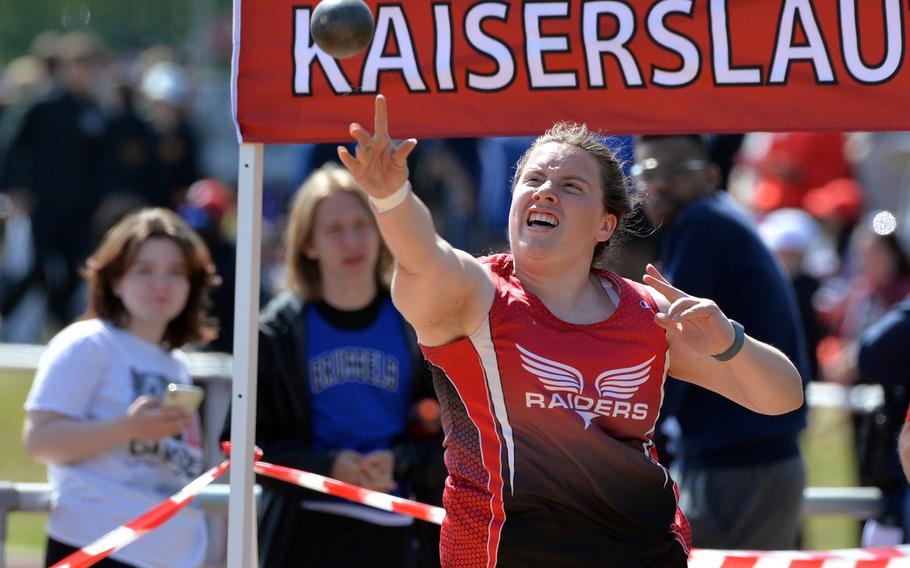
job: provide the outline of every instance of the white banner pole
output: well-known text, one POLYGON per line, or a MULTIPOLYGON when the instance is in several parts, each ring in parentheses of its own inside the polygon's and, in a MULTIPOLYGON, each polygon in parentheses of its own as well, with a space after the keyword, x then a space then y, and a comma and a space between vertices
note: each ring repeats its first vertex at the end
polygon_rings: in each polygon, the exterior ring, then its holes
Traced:
POLYGON ((255 440, 258 340, 263 162, 263 144, 242 143, 239 148, 236 280, 231 429, 231 461, 227 556, 227 568, 253 568, 256 564, 257 553, 256 530, 257 522, 253 488, 255 477, 253 469, 253 449, 255 440))

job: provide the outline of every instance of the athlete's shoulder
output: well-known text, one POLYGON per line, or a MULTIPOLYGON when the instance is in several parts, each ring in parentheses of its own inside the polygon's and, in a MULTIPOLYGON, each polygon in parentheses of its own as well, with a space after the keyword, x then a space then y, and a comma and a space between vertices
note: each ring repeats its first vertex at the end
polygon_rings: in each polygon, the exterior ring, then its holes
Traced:
POLYGON ((641 282, 623 277, 619 277, 621 281, 630 292, 634 295, 636 300, 643 299, 653 303, 653 299, 652 289, 648 286, 641 282))
POLYGON ((502 276, 508 276, 514 273, 514 257, 509 253, 499 253, 478 257, 477 260, 492 272, 502 276))
POLYGON ((649 288, 640 282, 624 277, 608 269, 596 269, 596 273, 602 277, 607 279, 615 285, 619 290, 620 294, 630 293, 637 297, 650 297, 649 288))
POLYGON ((514 259, 512 255, 507 253, 503 253, 479 257, 478 261, 489 274, 498 296, 515 294, 516 293, 523 294, 523 288, 515 273, 514 259))
MULTIPOLYGON (((638 281, 623 277, 608 270, 601 269, 597 271, 601 276, 609 279, 618 287, 621 299, 621 306, 625 307, 629 306, 636 306, 646 309, 655 313, 660 311, 659 306, 657 302, 656 291, 650 287, 638 281)), ((621 309, 625 313, 625 308, 621 309)))

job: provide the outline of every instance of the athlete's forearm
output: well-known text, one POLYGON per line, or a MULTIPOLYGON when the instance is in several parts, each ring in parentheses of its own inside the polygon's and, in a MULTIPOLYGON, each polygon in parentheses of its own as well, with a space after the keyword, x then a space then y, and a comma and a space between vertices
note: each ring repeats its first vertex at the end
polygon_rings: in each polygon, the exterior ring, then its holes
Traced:
POLYGON ((439 345, 467 335, 476 329, 489 309, 493 295, 493 287, 485 270, 478 261, 466 252, 456 249, 436 234, 429 211, 416 196, 411 195, 400 205, 388 211, 376 214, 382 235, 397 261, 396 271, 392 284, 392 298, 397 309, 414 328, 421 342, 430 345, 439 345))
POLYGON ((385 212, 374 211, 380 231, 386 243, 397 262, 399 269, 414 275, 430 273, 448 268, 453 270, 457 267, 452 254, 452 249, 436 232, 430 212, 424 203, 411 191, 401 204, 385 212))
POLYGON ((796 368, 779 350, 745 335, 743 348, 728 361, 718 361, 711 357, 680 344, 671 346, 671 361, 670 374, 679 379, 696 384, 719 394, 753 411, 770 415, 782 414, 799 408, 803 403, 803 391, 801 378, 796 368))
POLYGON ((775 348, 747 336, 742 351, 728 361, 714 363, 726 368, 730 374, 734 389, 739 392, 743 404, 757 412, 772 415, 782 414, 799 408, 804 402, 803 386, 799 373, 796 368, 785 355, 775 348))

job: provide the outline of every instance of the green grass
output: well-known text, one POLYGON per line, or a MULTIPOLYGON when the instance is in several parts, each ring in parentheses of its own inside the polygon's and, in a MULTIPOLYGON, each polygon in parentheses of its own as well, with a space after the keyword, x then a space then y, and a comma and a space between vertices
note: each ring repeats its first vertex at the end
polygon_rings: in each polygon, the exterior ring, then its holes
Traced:
MULTIPOLYGON (((24 413, 22 407, 34 376, 29 372, 0 370, 0 390, 4 394, 0 399, 0 453, 3 457, 0 461, 0 480, 18 482, 46 482, 45 466, 34 462, 26 455, 21 442, 21 436, 24 413)), ((17 548, 36 549, 43 548, 45 539, 44 526, 46 515, 35 513, 14 513, 9 516, 9 532, 7 536, 7 545, 17 548)))
MULTIPOLYGON (((810 415, 810 427, 803 436, 802 445, 808 468, 808 480, 810 486, 851 486, 856 484, 852 429, 848 415, 840 411, 826 409, 812 411, 810 415)), ((0 398, 0 467, 0 480, 22 482, 42 482, 46 480, 44 467, 33 462, 24 452, 21 442, 23 414, 22 406, 31 384, 32 373, 0 370, 0 387, 4 395, 0 398)), ((803 548, 821 550, 837 548, 849 548, 858 546, 858 522, 848 517, 834 516, 817 516, 806 519, 803 534, 803 548)), ((29 513, 12 513, 9 518, 8 545, 16 549, 37 550, 43 547, 45 514, 29 513)))
MULTIPOLYGON (((810 412, 809 421, 810 425, 804 433, 802 441, 802 447, 804 458, 807 464, 808 486, 832 487, 855 486, 857 482, 857 471, 851 415, 843 411, 831 409, 817 409, 810 412)), ((859 521, 850 517, 837 515, 810 516, 804 521, 803 536, 803 549, 824 550, 839 548, 853 548, 859 546, 859 521)))

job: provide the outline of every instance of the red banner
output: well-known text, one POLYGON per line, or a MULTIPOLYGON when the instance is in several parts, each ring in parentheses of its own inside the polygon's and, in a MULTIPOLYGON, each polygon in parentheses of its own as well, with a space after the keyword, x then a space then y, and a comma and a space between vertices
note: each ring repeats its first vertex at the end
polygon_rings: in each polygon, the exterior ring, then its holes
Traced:
POLYGON ((308 27, 316 3, 285 0, 235 0, 234 94, 236 122, 243 142, 281 143, 348 140, 347 125, 353 120, 370 123, 374 95, 380 91, 389 98, 392 136, 440 137, 538 134, 557 120, 574 120, 613 133, 732 132, 786 130, 910 130, 910 72, 904 64, 910 39, 907 0, 645 0, 483 1, 367 0, 377 22, 372 44, 360 55, 337 62, 315 46, 308 27))

